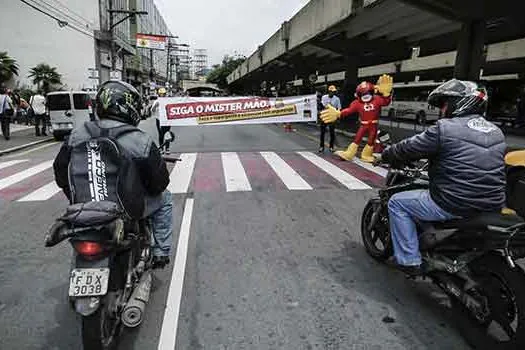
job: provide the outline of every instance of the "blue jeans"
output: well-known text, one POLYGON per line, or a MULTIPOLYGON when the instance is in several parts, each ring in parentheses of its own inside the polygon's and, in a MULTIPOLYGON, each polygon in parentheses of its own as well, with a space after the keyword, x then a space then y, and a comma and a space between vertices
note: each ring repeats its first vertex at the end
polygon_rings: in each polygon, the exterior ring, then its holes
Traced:
POLYGON ((173 209, 171 192, 165 191, 157 197, 146 197, 145 209, 144 216, 149 218, 150 220, 153 235, 152 240, 152 252, 154 256, 170 256, 173 239, 172 232, 172 207, 173 209))
POLYGON ((389 199, 388 206, 390 227, 394 251, 394 255, 398 264, 408 266, 421 265, 421 255, 419 251, 419 245, 418 234, 416 226, 416 221, 446 221, 456 217, 440 208, 432 199, 428 190, 413 190, 395 194, 389 199))

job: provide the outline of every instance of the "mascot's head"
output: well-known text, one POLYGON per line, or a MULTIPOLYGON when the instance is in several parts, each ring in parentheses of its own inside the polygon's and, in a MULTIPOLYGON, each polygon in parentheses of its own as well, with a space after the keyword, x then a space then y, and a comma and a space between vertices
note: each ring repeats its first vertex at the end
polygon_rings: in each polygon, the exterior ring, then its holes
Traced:
POLYGON ((358 85, 356 89, 355 96, 355 97, 360 99, 362 102, 367 103, 371 101, 373 97, 375 89, 375 85, 369 82, 364 81, 358 85))

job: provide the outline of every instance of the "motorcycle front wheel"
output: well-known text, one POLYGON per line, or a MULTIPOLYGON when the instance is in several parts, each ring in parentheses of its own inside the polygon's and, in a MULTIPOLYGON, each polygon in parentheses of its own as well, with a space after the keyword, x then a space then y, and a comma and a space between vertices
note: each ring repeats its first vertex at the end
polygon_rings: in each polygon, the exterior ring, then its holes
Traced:
POLYGON ((116 348, 118 338, 121 328, 119 320, 113 317, 110 312, 107 304, 103 304, 96 312, 91 315, 82 317, 82 334, 83 350, 112 350, 116 348))
MULTIPOLYGON (((480 285, 476 288, 477 300, 486 302, 488 315, 482 322, 471 314, 470 319, 474 321, 476 326, 474 330, 470 329, 464 334, 471 345, 480 349, 502 350, 525 349, 525 275, 520 267, 511 268, 502 256, 494 254, 488 254, 470 264, 473 279, 480 285)), ((463 308, 466 313, 469 312, 463 308)))
POLYGON ((379 261, 383 261, 392 256, 393 251, 389 227, 388 220, 381 211, 379 199, 370 199, 364 208, 361 220, 361 234, 364 246, 368 254, 379 261), (373 219, 375 220, 375 224, 371 228, 370 225, 373 219), (375 214, 378 218, 374 218, 375 214))

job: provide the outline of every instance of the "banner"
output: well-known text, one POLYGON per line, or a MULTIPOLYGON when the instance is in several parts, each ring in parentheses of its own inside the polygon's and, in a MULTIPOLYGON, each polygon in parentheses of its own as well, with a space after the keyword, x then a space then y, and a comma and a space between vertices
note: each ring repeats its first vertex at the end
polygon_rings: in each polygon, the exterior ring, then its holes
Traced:
POLYGON ((136 46, 139 48, 143 48, 161 50, 165 50, 166 46, 166 40, 167 42, 166 36, 162 36, 152 35, 137 33, 136 36, 136 46))
POLYGON ((316 95, 299 96, 278 98, 252 97, 173 97, 159 98, 159 118, 161 125, 166 126, 224 125, 255 124, 299 122, 315 122, 317 118, 317 102, 316 95))

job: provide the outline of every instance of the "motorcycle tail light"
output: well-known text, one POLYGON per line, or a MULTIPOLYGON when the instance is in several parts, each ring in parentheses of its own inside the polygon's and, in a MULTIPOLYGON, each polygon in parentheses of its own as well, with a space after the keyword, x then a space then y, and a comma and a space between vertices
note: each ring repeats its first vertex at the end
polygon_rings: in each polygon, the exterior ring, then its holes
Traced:
POLYGON ((74 249, 81 255, 87 257, 95 257, 101 255, 105 250, 102 244, 98 242, 82 241, 78 241, 73 243, 74 249))

